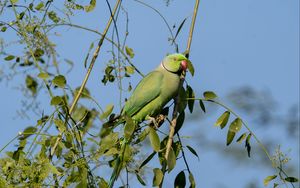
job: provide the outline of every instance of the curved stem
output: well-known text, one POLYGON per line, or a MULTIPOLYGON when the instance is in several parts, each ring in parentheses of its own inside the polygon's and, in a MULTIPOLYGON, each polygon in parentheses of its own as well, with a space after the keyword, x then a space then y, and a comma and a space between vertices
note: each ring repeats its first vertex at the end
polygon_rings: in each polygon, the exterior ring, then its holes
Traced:
POLYGON ((78 25, 69 23, 65 23, 61 24, 50 25, 48 26, 53 26, 46 32, 48 32, 54 28, 56 26, 68 26, 84 30, 92 32, 103 37, 104 37, 104 39, 108 41, 116 47, 118 48, 119 52, 121 52, 121 53, 125 59, 135 70, 138 74, 141 74, 139 75, 143 77, 145 76, 142 72, 137 69, 137 68, 131 61, 127 56, 122 48, 112 40, 109 38, 105 36, 101 33, 95 30, 78 25))
POLYGON ((211 102, 217 104, 221 106, 227 110, 235 116, 240 119, 241 119, 242 123, 244 126, 251 134, 264 152, 268 158, 271 162, 271 163, 273 162, 271 157, 269 153, 266 148, 254 133, 249 127, 242 119, 238 114, 233 111, 233 110, 222 103, 218 101, 213 100, 201 99, 202 101, 206 101, 211 102))
POLYGON ((15 140, 18 138, 19 138, 20 135, 19 134, 12 139, 4 146, 0 149, 0 153, 8 146, 15 140))
POLYGON ((210 102, 217 104, 225 109, 231 113, 238 118, 241 119, 242 123, 244 126, 251 134, 264 152, 270 161, 273 162, 271 157, 269 153, 266 148, 254 133, 249 127, 242 119, 241 117, 230 108, 228 107, 224 104, 218 101, 213 100, 209 99, 201 98, 187 98, 187 100, 200 100, 210 102))
MULTIPOLYGON (((176 39, 175 38, 172 31, 170 26, 164 16, 156 9, 146 3, 139 0, 133 0, 151 9, 157 13, 162 19, 166 25, 169 31, 173 41, 174 40, 176 39)), ((173 42, 176 44, 175 41, 173 42)))

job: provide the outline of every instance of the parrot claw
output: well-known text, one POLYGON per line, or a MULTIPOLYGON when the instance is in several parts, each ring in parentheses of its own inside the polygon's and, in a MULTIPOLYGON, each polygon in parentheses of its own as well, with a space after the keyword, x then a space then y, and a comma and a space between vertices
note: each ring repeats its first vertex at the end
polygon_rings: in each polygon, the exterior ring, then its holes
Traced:
POLYGON ((157 122, 155 118, 148 115, 147 115, 145 119, 150 121, 150 125, 152 122, 154 126, 156 130, 157 129, 159 128, 159 124, 157 122))

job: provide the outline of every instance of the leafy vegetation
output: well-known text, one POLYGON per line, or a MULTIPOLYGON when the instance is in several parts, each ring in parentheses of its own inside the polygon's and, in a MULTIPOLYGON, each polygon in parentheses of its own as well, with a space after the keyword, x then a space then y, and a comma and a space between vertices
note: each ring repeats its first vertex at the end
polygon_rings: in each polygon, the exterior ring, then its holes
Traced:
MULTIPOLYGON (((195 109, 198 108, 205 112, 207 103, 212 103, 222 107, 225 111, 216 121, 215 126, 219 126, 223 130, 228 127, 226 144, 230 145, 237 136, 236 142, 245 144, 246 152, 250 158, 251 148, 251 138, 255 140, 265 153, 269 160, 273 163, 276 174, 266 177, 262 183, 266 186, 271 182, 278 180, 272 187, 277 187, 280 183, 293 188, 298 179, 287 174, 284 168, 289 159, 279 149, 272 158, 264 146, 240 116, 221 102, 213 91, 206 91, 200 99, 189 84, 184 83, 175 102, 168 106, 164 110, 156 119, 159 125, 165 124, 170 125, 172 134, 166 135, 158 135, 160 129, 147 121, 136 126, 130 117, 126 117, 122 125, 111 123, 118 116, 115 108, 117 101, 110 98, 104 99, 110 102, 103 110, 94 98, 86 84, 104 41, 113 47, 110 52, 110 61, 106 63, 101 79, 103 85, 115 84, 119 89, 121 93, 132 89, 130 82, 124 90, 123 80, 130 80, 133 75, 145 76, 132 61, 136 54, 133 48, 126 46, 127 31, 121 43, 116 22, 121 12, 127 15, 119 0, 114 7, 106 0, 110 12, 109 19, 103 33, 73 23, 70 18, 76 14, 87 14, 94 11, 97 4, 97 0, 92 0, 87 4, 75 0, 57 1, 29 1, 5 0, 0 3, 0 28, 2 36, 11 35, 15 37, 12 41, 4 41, 5 37, 1 40, 1 57, 10 67, 9 71, 14 72, 13 76, 21 75, 24 79, 23 85, 26 96, 34 103, 38 97, 46 95, 48 106, 43 106, 39 118, 33 126, 28 126, 6 145, 0 151, 3 155, 0 160, 0 187, 95 187, 108 187, 108 173, 116 167, 123 174, 135 176, 142 186, 151 185, 145 178, 149 174, 144 170, 149 162, 154 162, 156 166, 151 172, 153 176, 152 186, 163 187, 164 178, 181 162, 186 166, 176 176, 174 180, 174 187, 188 187, 195 188, 198 183, 190 169, 186 155, 190 154, 199 159, 199 155, 193 147, 181 141, 180 130, 185 122, 186 112, 197 113, 195 109), (98 44, 91 43, 85 58, 82 64, 87 73, 82 83, 72 87, 65 69, 73 70, 74 63, 66 58, 62 62, 53 37, 56 29, 61 26, 85 30, 98 35, 98 44), (153 151, 148 156, 140 149, 149 142, 153 151), (14 143, 18 146, 16 150, 3 153, 7 146, 14 143), (11 43, 17 47, 12 51, 6 51, 5 46, 11 43), (111 38, 106 35, 110 27, 114 29, 111 38), (90 108, 86 101, 94 103, 97 108, 90 108), (97 126, 96 135, 90 133, 97 126), (129 143, 129 147, 122 147, 124 143, 129 143), (174 106, 171 118, 169 111, 174 106), (240 135, 242 128, 247 130, 240 135), (98 171, 107 171, 104 175, 98 171), (195 101, 199 101, 199 105, 195 105, 195 101)), ((175 52, 179 51, 176 39, 182 31, 182 27, 188 27, 188 19, 184 18, 174 35, 171 30, 169 43, 174 46, 175 52)), ((184 53, 188 58, 190 51, 190 40, 184 53)), ((195 71, 191 62, 188 66, 189 71, 193 76, 195 71)), ((197 7, 191 22, 195 21, 197 7)), ((130 184, 127 177, 124 187, 130 184)), ((121 99, 120 103, 125 102, 120 93, 121 99)), ((164 1, 168 5, 173 1, 164 1)), ((34 106, 26 106, 32 110, 34 106)), ((188 35, 192 38, 192 32, 188 35)))

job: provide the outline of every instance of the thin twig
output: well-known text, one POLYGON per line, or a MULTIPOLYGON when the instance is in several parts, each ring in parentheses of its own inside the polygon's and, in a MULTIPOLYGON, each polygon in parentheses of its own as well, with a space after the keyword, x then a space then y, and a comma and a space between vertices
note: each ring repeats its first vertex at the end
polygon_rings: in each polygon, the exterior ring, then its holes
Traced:
POLYGON ((162 19, 166 25, 168 29, 171 36, 172 40, 175 40, 175 38, 173 34, 172 30, 169 24, 166 19, 158 10, 144 2, 139 0, 133 0, 155 11, 162 19))
POLYGON ((191 173, 189 166, 187 162, 184 150, 182 146, 182 144, 180 136, 178 132, 176 134, 181 145, 181 148, 182 156, 184 160, 186 166, 189 173, 191 173))
POLYGON ((189 56, 191 45, 193 34, 195 23, 198 10, 200 0, 196 0, 194 9, 193 16, 190 28, 188 40, 187 45, 187 47, 185 52, 187 59, 189 56))
POLYGON ((112 40, 108 38, 101 33, 95 30, 78 25, 69 23, 61 23, 63 24, 59 24, 49 25, 50 29, 46 31, 48 32, 52 29, 57 26, 68 26, 84 30, 91 32, 92 32, 99 35, 104 37, 104 39, 105 39, 111 43, 116 47, 118 48, 119 52, 121 52, 121 53, 125 59, 135 70, 140 76, 144 77, 145 75, 139 70, 137 68, 131 61, 127 56, 124 51, 124 49, 119 46, 112 40))
MULTIPOLYGON (((93 55, 93 57, 90 64, 84 79, 78 92, 69 110, 69 115, 71 115, 76 106, 79 99, 80 98, 83 91, 87 82, 94 65, 97 58, 106 35, 108 31, 113 20, 113 17, 117 10, 119 5, 121 2, 121 0, 118 0, 114 8, 113 13, 112 13, 101 38, 95 51, 93 55)), ((50 156, 54 156, 53 155, 61 138, 63 134, 63 132, 60 132, 54 145, 51 150, 50 156)))

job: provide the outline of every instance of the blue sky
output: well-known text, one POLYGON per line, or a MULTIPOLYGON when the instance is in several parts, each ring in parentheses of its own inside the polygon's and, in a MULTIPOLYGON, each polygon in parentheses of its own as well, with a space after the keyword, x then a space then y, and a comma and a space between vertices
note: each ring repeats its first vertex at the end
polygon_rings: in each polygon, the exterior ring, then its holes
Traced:
MULTIPOLYGON (((279 102, 280 112, 285 112, 291 105, 299 103, 299 1, 295 0, 230 0, 226 1, 218 0, 202 0, 200 4, 191 50, 190 58, 195 67, 195 77, 188 75, 187 80, 194 89, 197 96, 201 96, 203 91, 210 90, 214 91, 219 95, 221 100, 225 100, 225 96, 232 90, 246 85, 258 90, 268 90, 273 98, 279 102)), ((124 7, 129 14, 129 33, 127 44, 134 49, 135 55, 133 62, 143 73, 147 73, 157 66, 166 53, 174 52, 167 40, 170 35, 163 21, 154 11, 131 0, 124 3, 124 7)), ((252 180, 257 181, 259 187, 263 187, 262 182, 263 178, 274 173, 269 169, 251 164, 251 158, 248 166, 241 166, 238 161, 223 159, 219 152, 197 148, 200 160, 196 160, 192 155, 188 156, 192 164, 192 170, 198 183, 202 187, 217 187, 221 185, 225 187, 243 187, 245 182, 252 180)), ((57 50, 60 54, 59 62, 66 58, 75 62, 74 70, 67 75, 68 82, 75 87, 79 86, 86 72, 82 65, 91 42, 97 40, 98 36, 79 30, 64 27, 57 30, 62 36, 52 36, 58 45, 57 50)), ((34 125, 36 120, 20 119, 15 111, 21 106, 22 95, 14 88, 20 85, 22 78, 16 78, 13 83, 0 82, 1 95, 0 102, 1 106, 0 111, 1 125, 6 128, 0 133, 1 147, 20 130, 29 125, 34 125)), ((163 1, 144 1, 159 9, 171 26, 178 26, 184 18, 189 17, 178 38, 180 50, 184 52, 194 1, 171 1, 170 7, 166 7, 163 1)), ((107 88, 100 83, 103 75, 104 63, 108 61, 110 47, 107 42, 100 54, 88 84, 92 94, 102 106, 115 102, 114 98, 118 96, 117 87, 109 86, 110 92, 104 92, 107 88)), ((209 138, 224 141, 226 137, 225 130, 222 134, 211 126, 218 117, 217 113, 207 114, 209 117, 207 121, 194 120, 187 122, 181 135, 191 136, 186 142, 196 147, 198 138, 194 136, 193 131, 204 132, 209 138), (196 126, 201 121, 203 125, 196 126)), ((108 18, 107 6, 104 1, 98 1, 97 8, 87 15, 82 13, 76 14, 72 19, 73 23, 102 31, 108 18)), ((298 161, 293 164, 299 164, 299 143, 290 143, 286 137, 280 133, 282 128, 275 124, 267 134, 262 128, 256 127, 253 131, 264 141, 268 135, 277 135, 279 140, 285 151, 292 148, 292 159, 298 161)), ((122 12, 118 22, 118 27, 121 39, 124 34, 125 19, 122 12)), ((50 98, 44 97, 41 102, 42 109, 47 107, 50 98)), ((134 87, 141 78, 135 74, 131 82, 134 87)), ((253 141, 254 158, 259 149, 253 141)), ((179 166, 171 176, 176 175, 181 166, 179 166)), ((245 121, 251 121, 251 117, 245 116, 245 121)), ((128 97, 131 93, 125 93, 123 97, 128 97)), ((166 181, 166 185, 172 185, 171 181, 166 181)), ((224 150, 231 150, 226 147, 224 142, 224 150)), ((5 39, 10 40, 12 35, 5 39)), ((45 109, 46 112, 52 109, 45 109)))

